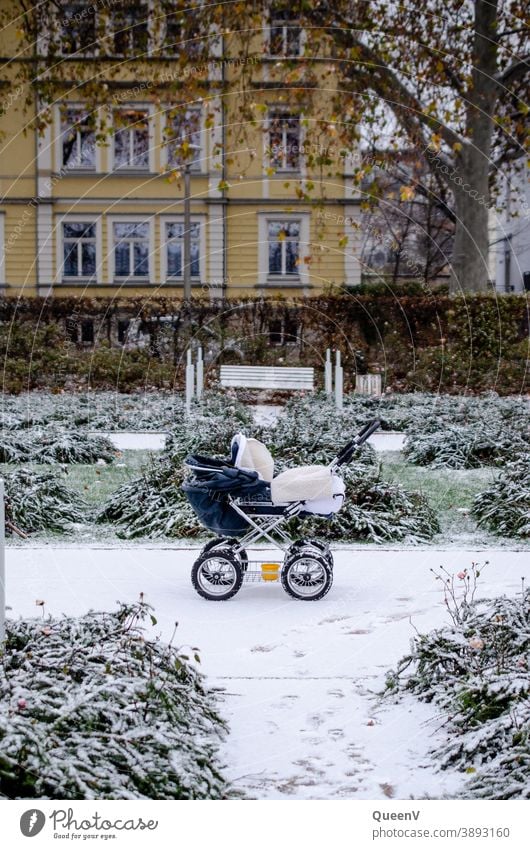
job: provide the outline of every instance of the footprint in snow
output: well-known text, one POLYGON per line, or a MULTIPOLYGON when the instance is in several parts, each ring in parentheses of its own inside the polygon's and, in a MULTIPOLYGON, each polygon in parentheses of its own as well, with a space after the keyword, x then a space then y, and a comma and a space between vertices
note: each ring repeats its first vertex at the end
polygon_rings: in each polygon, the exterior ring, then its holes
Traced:
POLYGON ((343 691, 339 689, 331 689, 327 691, 327 694, 333 696, 337 698, 345 698, 345 695, 343 691))
POLYGON ((267 653, 272 651, 278 646, 272 645, 256 645, 258 646, 251 647, 250 651, 254 653, 259 652, 263 653, 267 653))

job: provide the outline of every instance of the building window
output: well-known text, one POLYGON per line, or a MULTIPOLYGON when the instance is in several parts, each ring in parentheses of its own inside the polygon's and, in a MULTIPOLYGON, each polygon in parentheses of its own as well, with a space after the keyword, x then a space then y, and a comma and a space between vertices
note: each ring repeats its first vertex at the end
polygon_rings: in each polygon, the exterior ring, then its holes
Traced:
POLYGON ((149 170, 149 140, 148 111, 135 109, 115 110, 114 159, 114 169, 126 169, 149 170))
POLYGON ((71 169, 95 169, 96 161, 95 130, 89 114, 81 108, 66 108, 62 114, 61 126, 62 146, 62 166, 71 169))
POLYGON ((270 20, 269 54, 272 56, 280 56, 287 57, 300 55, 301 51, 301 29, 296 11, 286 8, 274 8, 275 5, 278 7, 280 4, 273 4, 271 11, 270 20))
POLYGON ((63 222, 62 226, 63 246, 63 278, 92 278, 96 272, 96 224, 92 222, 76 222, 63 222))
POLYGON ((300 221, 268 221, 268 274, 272 276, 299 276, 300 251, 300 221))
POLYGON ((167 119, 165 132, 168 166, 172 168, 180 168, 188 163, 190 170, 196 171, 200 170, 201 162, 201 109, 199 107, 187 109, 174 114, 170 112, 167 119))
POLYGON ((292 115, 284 112, 271 112, 269 120, 269 157, 271 166, 280 171, 298 171, 300 167, 300 125, 299 116, 292 115))
POLYGON ((165 19, 165 33, 163 49, 163 53, 167 55, 177 55, 184 54, 187 59, 196 59, 204 55, 207 40, 204 36, 204 29, 197 18, 197 14, 191 9, 187 9, 185 14, 181 11, 170 12, 165 19))
MULTIPOLYGON (((183 278, 184 248, 184 223, 166 222, 166 265, 168 277, 179 278, 183 278)), ((192 222, 190 232, 190 277, 200 278, 200 225, 192 222)))
POLYGON ((94 343, 94 320, 85 320, 81 322, 81 343, 94 343))
POLYGON ((118 342, 121 344, 125 344, 128 339, 128 333, 130 325, 130 321, 128 319, 118 320, 118 342))
POLYGON ((149 11, 147 2, 136 2, 127 2, 126 8, 113 12, 114 50, 116 54, 130 57, 141 56, 147 54, 149 43, 149 36, 148 17, 149 11))
POLYGON ((114 275, 118 278, 149 278, 149 224, 145 222, 141 223, 127 222, 113 222, 114 261, 114 275))
POLYGON ((296 320, 290 317, 285 317, 281 319, 274 320, 269 323, 269 342, 271 346, 282 346, 295 344, 298 340, 298 326, 296 320))
POLYGON ((59 27, 60 51, 61 55, 84 54, 94 53, 97 41, 96 32, 96 7, 82 2, 64 3, 59 13, 59 27))

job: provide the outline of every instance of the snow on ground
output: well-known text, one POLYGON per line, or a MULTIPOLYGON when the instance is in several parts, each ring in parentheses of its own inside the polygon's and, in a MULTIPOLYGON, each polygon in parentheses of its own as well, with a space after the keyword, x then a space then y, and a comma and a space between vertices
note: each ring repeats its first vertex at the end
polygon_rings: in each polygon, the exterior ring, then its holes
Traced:
MULTIPOLYGON (((92 609, 112 609, 116 600, 134 601, 142 591, 156 610, 156 631, 168 640, 178 620, 177 643, 198 646, 211 685, 223 688, 223 709, 232 731, 223 749, 228 774, 238 788, 253 799, 374 799, 453 795, 466 778, 458 773, 438 772, 427 751, 440 739, 442 720, 431 707, 409 699, 397 705, 390 700, 382 704, 373 695, 382 689, 385 673, 407 650, 415 629, 426 632, 444 621, 447 615, 430 568, 442 564, 454 573, 476 561, 491 561, 481 579, 479 595, 513 594, 520 590, 520 577, 528 572, 528 551, 491 550, 484 552, 427 549, 403 550, 342 548, 336 552, 335 583, 327 598, 315 603, 292 601, 277 584, 248 585, 229 603, 204 602, 192 589, 188 575, 196 553, 189 548, 136 547, 132 548, 19 546, 7 550, 7 600, 13 615, 35 616, 35 599, 45 599, 45 614, 82 613, 92 609)), ((264 548, 258 556, 271 558, 264 548)))
POLYGON ((93 436, 101 436, 107 438, 114 446, 118 450, 163 450, 165 446, 167 438, 167 433, 150 431, 148 432, 125 432, 127 431, 103 432, 99 431, 89 434, 93 436))
MULTIPOLYGON (((164 450, 167 438, 167 433, 161 432, 124 432, 94 432, 90 435, 103 436, 110 440, 117 450, 164 450)), ((405 434, 396 432, 379 432, 369 438, 368 443, 372 445, 376 451, 401 451, 405 440, 405 434)), ((255 418, 256 423, 264 425, 271 425, 271 416, 260 412, 260 416, 256 413, 255 418)))

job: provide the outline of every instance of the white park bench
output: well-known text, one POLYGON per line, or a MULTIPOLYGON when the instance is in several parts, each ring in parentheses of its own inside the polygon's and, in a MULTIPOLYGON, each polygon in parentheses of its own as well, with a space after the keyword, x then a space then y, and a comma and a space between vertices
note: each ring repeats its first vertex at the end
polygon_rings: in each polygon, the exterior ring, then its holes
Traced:
POLYGON ((305 390, 314 391, 314 369, 306 367, 249 366, 231 365, 221 365, 220 372, 220 382, 223 387, 240 387, 262 389, 280 389, 305 390))

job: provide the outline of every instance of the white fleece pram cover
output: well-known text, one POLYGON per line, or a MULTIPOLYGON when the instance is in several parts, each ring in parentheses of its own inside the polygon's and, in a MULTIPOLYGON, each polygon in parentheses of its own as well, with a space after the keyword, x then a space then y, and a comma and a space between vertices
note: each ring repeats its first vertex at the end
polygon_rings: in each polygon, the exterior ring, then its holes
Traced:
POLYGON ((237 446, 234 463, 237 468, 258 472, 260 477, 271 484, 271 501, 275 506, 296 501, 304 501, 304 511, 318 515, 327 515, 338 512, 343 505, 345 494, 345 486, 342 478, 323 465, 303 466, 289 469, 274 477, 274 461, 268 449, 258 440, 246 438, 243 434, 236 434, 232 441, 232 447, 237 446))

